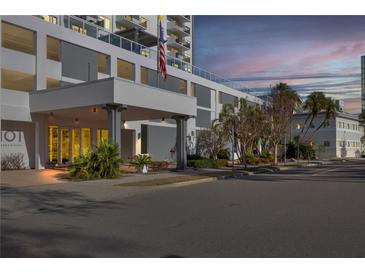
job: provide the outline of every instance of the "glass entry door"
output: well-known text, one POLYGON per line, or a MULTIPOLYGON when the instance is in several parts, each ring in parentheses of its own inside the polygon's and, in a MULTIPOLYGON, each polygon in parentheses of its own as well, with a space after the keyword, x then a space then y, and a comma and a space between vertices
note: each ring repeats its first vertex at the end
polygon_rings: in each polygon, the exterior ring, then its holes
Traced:
POLYGON ((61 148, 60 146, 61 152, 61 163, 64 164, 70 161, 70 140, 70 136, 69 129, 67 128, 62 128, 61 131, 61 148))
POLYGON ((57 126, 48 126, 48 161, 57 164, 65 164, 69 162, 74 160, 82 154, 86 154, 89 149, 91 149, 91 128, 61 128, 57 126))

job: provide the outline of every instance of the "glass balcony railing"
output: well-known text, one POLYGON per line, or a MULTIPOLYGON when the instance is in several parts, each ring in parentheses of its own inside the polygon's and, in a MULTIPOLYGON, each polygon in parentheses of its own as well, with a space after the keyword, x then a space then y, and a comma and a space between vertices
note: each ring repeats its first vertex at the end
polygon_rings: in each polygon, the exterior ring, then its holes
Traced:
MULTIPOLYGON (((62 16, 64 20, 61 20, 61 15, 58 21, 59 25, 72 30, 110 44, 153 60, 157 60, 158 52, 154 49, 152 49, 113 33, 107 31, 103 28, 75 16, 62 16)), ((186 62, 180 58, 173 57, 168 54, 167 57, 167 63, 168 65, 206 79, 229 87, 241 91, 250 93, 254 91, 245 87, 241 84, 224 78, 199 67, 191 65, 190 63, 186 62)), ((35 16, 41 19, 46 20, 40 16, 35 16)))

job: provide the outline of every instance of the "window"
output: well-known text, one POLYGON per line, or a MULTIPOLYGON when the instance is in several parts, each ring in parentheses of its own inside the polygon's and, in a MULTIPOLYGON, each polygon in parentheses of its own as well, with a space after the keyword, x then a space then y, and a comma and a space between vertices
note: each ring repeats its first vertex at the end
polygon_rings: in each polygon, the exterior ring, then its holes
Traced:
POLYGON ((48 129, 48 158, 49 162, 58 162, 58 127, 56 126, 49 126, 48 129))
POLYGON ((132 63, 119 59, 117 61, 117 75, 122 78, 134 81, 135 79, 135 65, 132 63))
POLYGON ((3 69, 1 71, 1 87, 5 89, 15 90, 22 91, 26 91, 28 92, 33 90, 34 88, 34 75, 29 74, 21 72, 3 69))
POLYGON ((186 94, 187 87, 187 83, 186 80, 179 79, 179 92, 183 94, 186 94))
POLYGON ((141 67, 141 83, 148 85, 148 69, 144 67, 141 67))
POLYGON ((98 145, 100 141, 108 141, 108 130, 106 129, 98 129, 97 132, 97 139, 98 145))
POLYGON ((109 56, 101 53, 98 53, 98 72, 101 73, 106 74, 110 74, 109 65, 109 60, 110 60, 109 56))
POLYGON ((69 129, 63 128, 61 130, 61 161, 63 164, 68 162, 69 160, 69 146, 70 142, 69 137, 69 129))
POLYGON ((50 78, 47 78, 47 89, 60 87, 61 81, 59 80, 54 79, 50 78))
POLYGON ((44 15, 42 16, 44 20, 50 23, 57 24, 57 18, 56 16, 48 15, 44 15))
POLYGON ((330 141, 324 141, 324 145, 325 147, 329 147, 330 145, 330 141))
POLYGON ((75 158, 79 157, 80 155, 80 129, 74 129, 76 128, 72 129, 72 159, 75 160, 75 158))
POLYGON ((225 104, 230 104, 236 107, 238 107, 238 101, 239 101, 237 97, 223 92, 219 92, 219 103, 224 105, 225 104))
POLYGON ((35 54, 35 47, 34 32, 8 23, 2 22, 2 47, 30 54, 35 54))
POLYGON ((81 151, 82 155, 85 155, 91 147, 91 129, 89 128, 82 128, 81 131, 81 151))
POLYGON ((296 125, 296 129, 298 129, 298 131, 301 127, 301 126, 298 122, 296 125))
POLYGON ((99 16, 99 18, 102 22, 103 20, 103 25, 105 29, 110 30, 110 19, 107 17, 103 16, 99 16))
POLYGON ((60 40, 47 36, 47 59, 50 59, 56 61, 60 61, 60 40))
POLYGON ((151 86, 156 87, 157 87, 158 84, 158 88, 163 89, 174 92, 185 94, 187 93, 187 84, 186 80, 181 79, 170 75, 168 75, 166 81, 162 80, 161 74, 159 74, 159 80, 157 84, 157 75, 156 70, 154 70, 144 67, 141 66, 140 74, 141 76, 141 83, 151 86))

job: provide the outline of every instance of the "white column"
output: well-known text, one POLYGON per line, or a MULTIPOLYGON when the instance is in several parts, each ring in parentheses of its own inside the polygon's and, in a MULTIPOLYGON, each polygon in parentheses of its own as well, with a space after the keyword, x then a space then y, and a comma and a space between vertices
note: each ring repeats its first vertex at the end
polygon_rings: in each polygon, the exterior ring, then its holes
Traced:
POLYGON ((107 111, 108 119, 108 141, 111 143, 117 144, 120 152, 121 146, 121 125, 122 121, 121 116, 121 111, 126 108, 126 106, 117 104, 117 105, 108 104, 103 108, 107 111))
POLYGON ((46 65, 47 43, 47 38, 46 34, 38 31, 35 35, 36 35, 36 40, 35 38, 36 44, 35 46, 36 50, 36 87, 35 85, 36 90, 40 90, 45 89, 47 88, 46 79, 46 65))
POLYGON ((176 154, 177 166, 177 170, 185 170, 187 165, 186 137, 187 133, 187 119, 190 117, 184 116, 175 116, 173 117, 176 121, 176 127, 177 131, 176 138, 176 154))

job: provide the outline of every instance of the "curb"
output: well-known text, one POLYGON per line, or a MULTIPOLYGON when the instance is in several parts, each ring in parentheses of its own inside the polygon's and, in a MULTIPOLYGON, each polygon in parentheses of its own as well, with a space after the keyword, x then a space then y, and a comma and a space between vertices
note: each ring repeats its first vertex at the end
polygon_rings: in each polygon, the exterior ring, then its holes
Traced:
POLYGON ((182 187, 197 184, 211 182, 216 181, 219 179, 216 177, 210 177, 208 178, 199 179, 195 180, 191 180, 182 182, 173 183, 169 185, 166 185, 166 187, 182 187))

